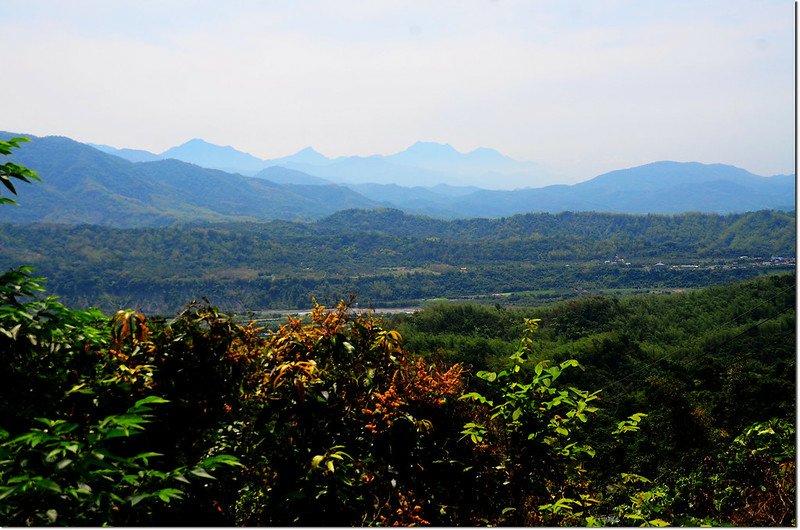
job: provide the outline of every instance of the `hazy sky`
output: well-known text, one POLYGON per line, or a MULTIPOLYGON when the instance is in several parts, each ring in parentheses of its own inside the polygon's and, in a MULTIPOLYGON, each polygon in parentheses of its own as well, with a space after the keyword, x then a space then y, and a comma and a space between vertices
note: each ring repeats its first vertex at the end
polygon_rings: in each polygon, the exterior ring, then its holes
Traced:
POLYGON ((540 162, 572 183, 609 170, 660 160, 731 163, 762 175, 794 172, 794 2, 790 0, 612 0, 354 1, 30 0, 0 0, 0 129, 42 135, 65 135, 78 140, 159 152, 196 137, 272 159, 312 146, 327 156, 397 153, 418 140, 449 143, 463 152, 486 145, 517 159, 540 162))

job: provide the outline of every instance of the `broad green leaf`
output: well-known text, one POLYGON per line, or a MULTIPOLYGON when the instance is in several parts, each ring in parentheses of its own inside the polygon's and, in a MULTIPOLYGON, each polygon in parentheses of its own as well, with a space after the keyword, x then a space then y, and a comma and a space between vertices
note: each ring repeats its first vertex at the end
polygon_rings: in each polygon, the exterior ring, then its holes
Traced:
POLYGON ((476 374, 477 377, 485 380, 491 382, 495 381, 497 379, 497 375, 495 372, 483 371, 478 371, 476 374))
POLYGON ((180 499, 183 495, 183 491, 173 488, 166 488, 156 492, 155 494, 158 498, 168 504, 172 499, 180 499))
POLYGON ((17 490, 17 488, 16 487, 4 486, 0 486, 0 500, 2 500, 9 496, 17 490))
POLYGON ((163 454, 162 453, 152 452, 144 452, 146 453, 142 453, 138 454, 131 459, 135 460, 137 459, 141 459, 145 460, 149 458, 163 456, 163 454))
POLYGON ((121 437, 125 437, 129 436, 129 431, 125 429, 118 428, 114 428, 105 432, 104 437, 105 439, 109 439, 121 437))
POLYGON ((51 480, 42 478, 38 476, 35 480, 37 487, 43 488, 57 493, 61 493, 62 489, 57 483, 51 480))
POLYGON ((241 463, 238 458, 232 455, 222 454, 207 458, 202 461, 202 467, 208 467, 215 466, 218 464, 233 466, 237 466, 244 467, 241 463))
POLYGON ((159 403, 169 403, 169 400, 167 400, 158 396, 148 396, 138 401, 134 404, 134 408, 138 408, 148 404, 159 403))
POLYGON ((215 477, 214 477, 208 473, 205 469, 199 468, 195 468, 191 470, 190 469, 190 473, 196 476, 208 479, 215 479, 215 477))
POLYGON ((141 494, 130 498, 131 507, 132 506, 134 506, 143 500, 153 495, 151 494, 141 494))

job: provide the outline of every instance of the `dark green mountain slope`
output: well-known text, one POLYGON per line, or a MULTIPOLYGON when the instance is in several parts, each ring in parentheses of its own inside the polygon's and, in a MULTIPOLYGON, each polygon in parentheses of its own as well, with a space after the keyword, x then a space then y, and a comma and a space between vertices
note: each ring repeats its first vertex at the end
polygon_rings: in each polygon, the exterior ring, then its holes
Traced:
POLYGON ((624 248, 650 249, 659 252, 665 248, 684 251, 689 255, 714 252, 723 250, 727 253, 793 254, 795 239, 794 216, 785 212, 768 210, 741 214, 720 215, 693 213, 674 215, 649 214, 645 215, 610 214, 586 212, 574 212, 521 214, 499 219, 477 218, 473 219, 447 220, 408 214, 396 209, 340 211, 317 223, 331 230, 359 232, 378 232, 402 237, 433 238, 464 241, 485 240, 490 243, 502 240, 515 241, 551 241, 556 244, 574 239, 584 241, 616 241, 624 248))
MULTIPOLYGON (((37 221, 100 224, 112 226, 133 226, 164 225, 179 221, 203 220, 212 221, 260 221, 278 218, 298 220, 315 219, 347 207, 371 207, 375 203, 346 188, 334 186, 302 186, 280 185, 264 179, 251 178, 204 168, 176 160, 133 163, 63 137, 33 138, 24 145, 12 154, 11 160, 35 169, 43 179, 40 184, 19 187, 19 201, 24 207, 3 209, 0 213, 0 221, 33 222, 37 221)), ((0 137, 19 136, 0 132, 0 137)))

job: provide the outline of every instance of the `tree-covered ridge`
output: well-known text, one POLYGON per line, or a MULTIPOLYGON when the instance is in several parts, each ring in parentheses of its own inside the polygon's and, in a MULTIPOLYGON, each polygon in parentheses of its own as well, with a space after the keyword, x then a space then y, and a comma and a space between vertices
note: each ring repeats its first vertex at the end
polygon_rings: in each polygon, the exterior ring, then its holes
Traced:
POLYGON ((731 215, 687 214, 671 216, 582 213, 530 214, 495 220, 481 219, 446 221, 410 215, 394 210, 373 211, 353 210, 313 223, 286 222, 190 225, 157 228, 121 229, 84 225, 5 225, 0 233, 0 266, 28 263, 49 279, 52 289, 70 303, 85 306, 100 304, 106 308, 137 305, 150 311, 175 311, 182 301, 205 296, 236 311, 272 307, 309 307, 312 295, 331 304, 355 291, 361 304, 419 303, 422 299, 442 297, 489 296, 495 293, 556 290, 561 298, 576 289, 617 288, 682 288, 735 281, 768 271, 758 264, 775 256, 794 258, 794 217, 782 212, 768 211, 731 215), (631 266, 606 264, 620 257, 631 266), (702 264, 700 268, 671 269, 686 264, 702 264))
MULTIPOLYGON (((530 363, 549 358, 558 363, 575 358, 585 369, 564 374, 569 384, 582 388, 602 389, 592 432, 616 425, 619 417, 639 412, 647 414, 640 430, 630 436, 623 450, 606 451, 600 475, 609 477, 620 471, 655 478, 662 500, 652 499, 666 513, 680 511, 714 519, 727 510, 733 524, 745 524, 746 515, 761 511, 759 525, 775 525, 795 509, 788 490, 767 494, 768 482, 785 480, 794 470, 794 459, 769 473, 754 465, 743 475, 731 468, 740 460, 731 454, 741 441, 731 442, 752 423, 782 417, 783 429, 793 424, 796 404, 796 275, 787 274, 667 296, 636 297, 621 299, 597 297, 575 300, 540 308, 520 309, 490 308, 473 304, 450 304, 434 306, 412 316, 395 317, 393 322, 406 339, 406 348, 438 360, 458 360, 475 371, 500 369, 514 350, 525 319, 534 316, 541 319, 530 363), (718 488, 748 484, 753 488, 748 495, 718 488), (749 509, 733 508, 734 500, 748 498, 749 509)), ((795 458, 796 448, 787 444, 785 458, 795 458)), ((779 431, 764 426, 759 432, 763 435, 779 431)))
POLYGON ((789 213, 771 210, 725 215, 694 213, 668 215, 650 214, 642 215, 589 212, 532 213, 494 219, 483 218, 444 220, 409 214, 393 209, 375 210, 349 210, 338 212, 316 223, 321 230, 383 233, 398 236, 421 238, 437 238, 456 241, 489 240, 523 242, 542 242, 563 241, 568 249, 575 240, 595 240, 605 243, 604 247, 578 249, 581 258, 601 257, 611 250, 627 251, 631 254, 683 249, 686 255, 735 252, 745 250, 767 253, 782 252, 788 254, 794 250, 794 216, 789 213), (620 245, 614 249, 607 248, 609 244, 620 245), (769 239, 762 238, 763 234, 771 234, 769 239))
MULTIPOLYGON (((646 399, 640 384, 650 377, 678 378, 685 387, 685 394, 713 413, 714 420, 724 429, 735 430, 763 415, 787 414, 795 406, 792 396, 795 347, 794 338, 796 277, 793 273, 765 277, 725 286, 716 286, 680 294, 623 298, 599 297, 582 298, 538 308, 516 308, 488 307, 475 304, 442 304, 433 306, 411 316, 396 316, 393 321, 406 339, 406 347, 415 352, 437 352, 438 357, 465 362, 477 369, 489 369, 501 365, 514 348, 524 320, 535 316, 540 319, 536 355, 562 361, 573 357, 588 368, 583 384, 590 382, 604 389, 604 397, 626 402, 646 399), (748 378, 741 371, 755 368, 761 375, 744 385, 738 384, 748 378), (723 391, 739 394, 747 393, 750 397, 743 401, 723 391)), ((647 406, 657 408, 661 405, 655 400, 647 406)))
POLYGON ((180 254, 189 273, 199 259, 212 266, 227 263, 233 266, 249 265, 279 273, 302 266, 333 272, 363 272, 389 266, 417 266, 432 262, 473 265, 489 261, 544 261, 605 259, 617 254, 632 257, 694 258, 699 257, 734 257, 744 254, 794 256, 794 217, 783 212, 765 211, 723 216, 708 214, 688 214, 669 216, 584 213, 530 214, 497 220, 481 219, 446 221, 405 214, 396 210, 354 210, 342 212, 315 223, 294 223, 283 221, 243 224, 180 225, 175 227, 131 229, 115 229, 98 226, 72 226, 45 224, 23 227, 8 225, 4 227, 4 255, 14 257, 13 252, 39 254, 57 239, 71 248, 81 245, 108 253, 106 257, 145 258, 151 252, 169 262, 163 251, 170 248, 170 255, 180 254), (18 237, 23 231, 30 235, 23 241, 18 237))

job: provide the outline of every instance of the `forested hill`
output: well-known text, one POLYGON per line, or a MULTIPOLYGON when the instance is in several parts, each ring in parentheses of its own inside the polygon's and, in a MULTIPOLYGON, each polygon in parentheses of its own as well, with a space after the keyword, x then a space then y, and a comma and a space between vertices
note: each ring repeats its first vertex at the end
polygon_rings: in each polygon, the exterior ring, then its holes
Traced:
POLYGON ((448 220, 408 214, 396 209, 382 209, 372 210, 356 209, 338 212, 314 224, 318 230, 334 232, 373 232, 413 238, 431 238, 443 240, 487 240, 525 243, 536 242, 543 246, 561 241, 566 249, 571 241, 606 243, 598 247, 599 254, 582 254, 582 257, 598 257, 612 250, 656 254, 680 250, 686 254, 747 253, 780 253, 794 255, 795 238, 794 215, 785 212, 769 210, 739 214, 720 215, 693 213, 674 215, 638 215, 585 212, 539 213, 522 214, 496 219, 483 218, 448 220), (608 248, 608 244, 618 245, 613 249, 608 248))
MULTIPOLYGON (((18 186, 18 199, 22 207, 0 209, 0 220, 21 223, 34 222, 87 223, 123 227, 168 225, 180 220, 233 221, 260 221, 272 219, 309 220, 332 213, 343 208, 370 207, 378 204, 347 188, 334 185, 314 186, 278 184, 265 179, 248 177, 205 168, 173 159, 134 163, 64 137, 37 138, 26 135, 32 139, 13 152, 12 161, 36 170, 43 180, 33 186, 18 186)), ((0 139, 21 135, 0 132, 0 139)))
POLYGON ((51 290, 75 304, 109 307, 137 304, 149 311, 171 311, 192 299, 208 296, 216 303, 239 310, 263 307, 308 307, 312 297, 334 302, 356 291, 362 304, 413 303, 431 297, 467 297, 533 290, 568 291, 598 287, 675 288, 730 282, 767 271, 754 267, 774 256, 795 257, 795 228, 793 216, 783 212, 767 211, 731 215, 687 214, 673 216, 576 213, 521 215, 503 219, 441 220, 405 214, 395 210, 352 210, 312 223, 277 221, 265 223, 194 224, 155 228, 123 229, 84 225, 4 225, 0 231, 0 268, 6 268, 22 263, 38 267, 38 273, 48 278, 51 290), (686 263, 697 268, 672 270, 686 263))

